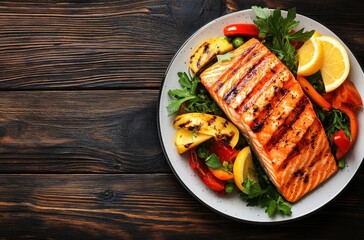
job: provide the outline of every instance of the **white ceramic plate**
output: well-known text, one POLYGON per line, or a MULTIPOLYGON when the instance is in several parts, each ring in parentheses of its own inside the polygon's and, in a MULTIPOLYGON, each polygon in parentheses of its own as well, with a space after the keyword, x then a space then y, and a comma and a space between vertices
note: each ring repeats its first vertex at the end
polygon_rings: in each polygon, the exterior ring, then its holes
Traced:
MULTIPOLYGON (((212 37, 223 36, 223 29, 227 24, 236 23, 252 23, 255 16, 251 10, 245 10, 226 15, 214 20, 201 28, 186 41, 178 51, 171 62, 166 72, 160 93, 158 115, 158 125, 160 138, 165 155, 172 169, 177 177, 186 189, 196 198, 215 211, 233 219, 257 223, 271 223, 284 222, 303 217, 317 210, 329 202, 345 188, 357 171, 363 159, 364 153, 364 148, 359 146, 364 146, 364 127, 359 129, 358 137, 354 147, 347 156, 347 166, 327 181, 299 201, 293 204, 291 216, 283 216, 279 214, 272 218, 268 217, 263 208, 246 206, 246 202, 242 201, 236 193, 234 196, 217 196, 214 191, 209 190, 196 175, 190 167, 187 154, 183 155, 178 154, 174 145, 174 138, 175 130, 172 125, 173 117, 168 116, 166 107, 170 101, 168 94, 168 90, 181 87, 179 86, 177 72, 188 72, 189 59, 192 52, 204 41, 212 37)), ((348 48, 347 49, 351 63, 351 69, 349 78, 355 85, 363 97, 364 95, 364 74, 358 62, 348 48)), ((303 27, 307 30, 316 30, 323 35, 329 35, 338 38, 333 32, 321 24, 307 17, 297 14, 296 20, 300 21, 299 29, 303 27)), ((358 115, 359 124, 364 122, 364 112, 362 109, 358 115)), ((283 10, 282 13, 287 14, 283 10)))

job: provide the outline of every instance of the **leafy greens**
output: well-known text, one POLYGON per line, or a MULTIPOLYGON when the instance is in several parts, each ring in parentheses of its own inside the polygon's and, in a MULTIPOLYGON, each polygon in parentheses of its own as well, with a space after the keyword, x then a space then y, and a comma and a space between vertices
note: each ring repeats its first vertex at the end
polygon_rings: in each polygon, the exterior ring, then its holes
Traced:
POLYGON ((314 30, 307 32, 305 32, 303 28, 297 31, 293 29, 298 26, 299 22, 295 21, 296 15, 296 8, 289 9, 285 19, 281 14, 281 10, 278 8, 274 10, 272 14, 268 8, 264 8, 253 6, 252 9, 256 16, 256 19, 253 21, 259 30, 259 37, 263 39, 263 43, 287 66, 294 75, 296 75, 297 71, 298 62, 295 47, 289 42, 294 41, 303 42, 307 40, 314 34, 314 30))
POLYGON ((184 113, 194 112, 207 113, 223 116, 223 112, 216 103, 209 95, 206 89, 202 85, 198 76, 194 75, 193 77, 189 77, 186 72, 178 72, 179 82, 182 88, 183 89, 173 89, 168 91, 169 96, 172 98, 171 102, 168 104, 167 109, 170 116, 178 112, 183 105, 184 113))

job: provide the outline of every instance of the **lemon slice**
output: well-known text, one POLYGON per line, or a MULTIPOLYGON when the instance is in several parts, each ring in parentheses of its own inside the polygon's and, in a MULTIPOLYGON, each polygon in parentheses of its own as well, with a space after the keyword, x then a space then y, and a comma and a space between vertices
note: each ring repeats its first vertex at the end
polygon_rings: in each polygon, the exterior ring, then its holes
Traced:
POLYGON ((330 92, 334 90, 342 84, 346 79, 349 73, 350 67, 350 63, 349 59, 348 54, 344 46, 336 39, 332 37, 328 36, 322 36, 315 38, 320 41, 323 49, 323 63, 321 69, 320 69, 326 92, 330 92))
POLYGON ((243 188, 243 183, 248 177, 257 182, 257 177, 252 157, 251 151, 249 146, 247 146, 240 151, 235 160, 233 167, 234 181, 237 187, 242 191, 243 191, 244 187, 243 188))
POLYGON ((321 44, 317 39, 315 38, 320 36, 319 32, 315 32, 313 36, 302 45, 302 46, 298 51, 298 61, 299 61, 298 65, 297 74, 303 76, 308 76, 313 74, 317 72, 321 68, 323 61, 323 50, 321 44))

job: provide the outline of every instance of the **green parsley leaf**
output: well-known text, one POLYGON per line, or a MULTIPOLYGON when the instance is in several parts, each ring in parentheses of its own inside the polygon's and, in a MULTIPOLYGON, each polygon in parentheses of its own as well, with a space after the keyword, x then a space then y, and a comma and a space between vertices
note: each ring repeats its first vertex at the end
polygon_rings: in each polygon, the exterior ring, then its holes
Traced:
POLYGON ((221 166, 220 160, 218 156, 217 155, 213 153, 214 154, 209 155, 205 160, 206 161, 206 165, 210 167, 215 170, 220 168, 221 166))
POLYGON ((292 204, 289 203, 283 200, 284 199, 280 196, 279 195, 277 202, 277 207, 280 212, 285 215, 291 215, 292 213, 292 204))
POLYGON ((263 39, 263 43, 281 60, 295 76, 297 72, 298 62, 296 51, 294 47, 289 41, 296 41, 303 42, 307 40, 314 34, 314 30, 307 32, 305 32, 303 28, 298 30, 299 31, 294 31, 294 28, 298 26, 300 22, 295 21, 296 15, 296 9, 294 8, 288 10, 287 16, 285 19, 281 14, 281 9, 279 8, 275 9, 272 14, 268 9, 255 6, 253 6, 252 9, 256 16, 256 19, 253 21, 259 30, 259 37, 263 39))
POLYGON ((249 178, 248 178, 246 182, 243 183, 244 188, 243 193, 245 193, 247 198, 250 199, 252 199, 260 196, 266 193, 267 191, 267 189, 263 190, 259 184, 259 183, 249 178))
POLYGON ((273 200, 272 200, 270 201, 269 202, 269 203, 265 211, 268 215, 270 217, 272 217, 276 211, 277 207, 277 201, 273 200))
POLYGON ((194 112, 207 113, 216 115, 224 117, 225 115, 216 102, 214 102, 207 91, 201 83, 199 78, 196 74, 192 77, 190 77, 184 72, 178 72, 179 82, 182 88, 178 89, 172 89, 168 91, 168 94, 171 98, 171 100, 167 107, 168 112, 169 116, 176 113, 180 110, 182 103, 184 106, 184 113, 194 112))
POLYGON ((264 208, 266 213, 271 217, 275 215, 278 211, 279 212, 284 215, 289 215, 292 213, 291 208, 291 204, 285 201, 281 196, 276 189, 268 179, 265 173, 259 173, 259 183, 254 181, 249 178, 243 183, 244 189, 241 193, 241 197, 246 201, 248 206, 260 206, 264 208))

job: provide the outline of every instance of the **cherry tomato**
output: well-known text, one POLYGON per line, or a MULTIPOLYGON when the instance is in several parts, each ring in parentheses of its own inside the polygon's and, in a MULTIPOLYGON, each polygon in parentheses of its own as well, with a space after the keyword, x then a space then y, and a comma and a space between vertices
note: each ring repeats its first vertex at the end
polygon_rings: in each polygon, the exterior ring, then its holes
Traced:
POLYGON ((211 189, 220 192, 218 191, 222 191, 226 188, 224 182, 214 177, 214 176, 209 170, 203 159, 199 158, 195 150, 196 149, 191 149, 190 152, 190 165, 191 167, 196 173, 200 178, 205 185, 211 189))
POLYGON ((235 159, 239 152, 240 151, 227 145, 222 141, 214 141, 211 145, 209 149, 210 153, 215 153, 219 158, 222 165, 224 161, 225 161, 229 163, 232 163, 235 159))
POLYGON ((345 133, 344 130, 340 129, 340 130, 336 132, 333 136, 333 142, 337 147, 337 153, 341 153, 339 154, 341 155, 344 155, 350 149, 351 143, 351 142, 345 133))
POLYGON ((241 36, 254 37, 258 38, 259 33, 259 29, 253 24, 229 24, 231 25, 227 25, 224 29, 224 35, 227 36, 241 36))

